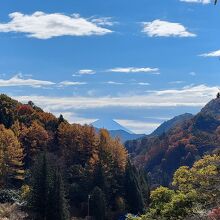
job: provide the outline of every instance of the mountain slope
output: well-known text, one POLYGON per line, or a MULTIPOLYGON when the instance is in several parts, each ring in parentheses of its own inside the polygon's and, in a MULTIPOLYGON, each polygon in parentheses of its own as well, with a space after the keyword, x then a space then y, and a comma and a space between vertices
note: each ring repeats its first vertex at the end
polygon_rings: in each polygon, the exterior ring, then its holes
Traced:
POLYGON ((147 171, 151 173, 152 183, 166 185, 168 185, 174 171, 179 167, 183 165, 191 166, 193 162, 205 154, 210 153, 220 148, 220 99, 215 99, 210 102, 196 115, 191 119, 185 121, 177 125, 167 133, 160 136, 147 137, 137 140, 126 142, 126 146, 130 154, 132 154, 136 165, 140 166, 144 166, 147 171))
POLYGON ((142 137, 146 135, 144 134, 136 134, 132 132, 118 123, 114 120, 110 119, 100 119, 90 124, 98 130, 102 128, 104 128, 108 130, 110 134, 113 138, 119 137, 123 143, 129 140, 134 140, 142 137))
POLYGON ((100 119, 90 124, 93 126, 94 126, 94 127, 99 129, 104 128, 110 131, 113 130, 122 130, 127 132, 131 134, 134 132, 132 132, 126 128, 119 124, 119 123, 112 119, 100 119))
POLYGON ((181 123, 185 121, 193 118, 193 115, 189 113, 185 113, 185 114, 180 115, 173 118, 161 124, 154 132, 149 135, 152 136, 157 136, 155 135, 159 136, 163 134, 163 133, 167 133, 168 131, 176 126, 181 123))
POLYGON ((110 130, 109 132, 112 138, 113 137, 119 137, 123 143, 127 141, 132 140, 138 139, 143 137, 147 135, 143 134, 131 134, 123 130, 110 130))

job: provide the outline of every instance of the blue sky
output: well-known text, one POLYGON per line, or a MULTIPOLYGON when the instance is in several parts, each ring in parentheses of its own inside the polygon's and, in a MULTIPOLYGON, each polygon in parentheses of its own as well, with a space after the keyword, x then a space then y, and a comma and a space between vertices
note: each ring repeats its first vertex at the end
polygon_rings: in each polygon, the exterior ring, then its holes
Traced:
POLYGON ((0 92, 5 93, 23 102, 32 100, 47 111, 51 111, 57 115, 61 113, 72 122, 83 123, 89 123, 99 118, 111 118, 116 120, 133 131, 139 133, 148 133, 164 121, 179 114, 187 112, 196 113, 205 103, 214 98, 219 86, 220 50, 219 30, 220 12, 220 6, 214 6, 210 0, 112 0, 107 1, 99 0, 88 1, 84 0, 52 0, 38 0, 29 2, 22 0, 1 0, 0 9, 0 92))

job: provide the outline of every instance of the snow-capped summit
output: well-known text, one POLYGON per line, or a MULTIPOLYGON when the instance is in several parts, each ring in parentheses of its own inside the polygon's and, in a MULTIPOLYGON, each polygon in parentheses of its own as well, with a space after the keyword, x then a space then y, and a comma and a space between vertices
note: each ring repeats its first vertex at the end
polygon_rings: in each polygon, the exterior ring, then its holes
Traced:
POLYGON ((122 130, 127 132, 131 134, 133 134, 133 132, 124 127, 114 120, 112 119, 98 119, 98 120, 92 123, 91 125, 94 126, 94 127, 99 129, 104 128, 110 131, 117 130, 122 130))

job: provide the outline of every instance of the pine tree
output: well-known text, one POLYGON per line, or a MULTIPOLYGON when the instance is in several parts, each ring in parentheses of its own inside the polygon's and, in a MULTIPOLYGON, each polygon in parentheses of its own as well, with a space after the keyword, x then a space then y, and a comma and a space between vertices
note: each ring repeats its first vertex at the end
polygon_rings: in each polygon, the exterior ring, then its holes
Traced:
POLYGON ((92 192, 91 195, 91 202, 90 211, 92 215, 95 219, 96 220, 105 220, 106 211, 106 207, 105 198, 103 191, 98 187, 95 187, 92 192))
POLYGON ((68 206, 65 193, 64 185, 63 181, 62 176, 58 170, 57 170, 55 174, 54 184, 52 192, 53 200, 53 207, 52 212, 50 218, 47 219, 50 220, 48 219, 58 220, 67 220, 69 219, 69 215, 68 206))
POLYGON ((55 159, 53 155, 44 153, 39 155, 32 170, 31 193, 30 201, 33 210, 37 212, 38 216, 38 219, 49 220, 68 220, 69 218, 68 208, 67 201, 65 198, 65 192, 63 182, 61 175, 58 171, 57 165, 55 165, 57 161, 55 159))
POLYGON ((150 201, 150 189, 149 187, 147 175, 145 171, 144 170, 140 170, 139 173, 139 179, 140 185, 144 200, 145 204, 148 205, 150 201))
POLYGON ((49 170, 48 160, 48 156, 45 153, 38 156, 35 163, 31 173, 31 178, 32 176, 31 183, 31 193, 30 202, 33 210, 37 212, 39 215, 39 219, 45 219, 45 218, 47 214, 47 206, 49 198, 49 190, 51 183, 50 184, 51 178, 51 174, 49 170))
POLYGON ((100 188, 103 192, 105 192, 107 188, 107 183, 105 174, 102 163, 101 162, 100 160, 99 163, 97 165, 95 169, 94 178, 94 186, 96 186, 100 188))
POLYGON ((65 122, 65 120, 62 114, 61 113, 58 119, 58 124, 60 124, 64 122, 65 122))
POLYGON ((142 191, 139 178, 138 173, 135 167, 129 162, 128 162, 126 170, 125 179, 125 192, 127 201, 130 209, 129 211, 133 214, 135 214, 142 213, 144 209, 144 200, 142 191))

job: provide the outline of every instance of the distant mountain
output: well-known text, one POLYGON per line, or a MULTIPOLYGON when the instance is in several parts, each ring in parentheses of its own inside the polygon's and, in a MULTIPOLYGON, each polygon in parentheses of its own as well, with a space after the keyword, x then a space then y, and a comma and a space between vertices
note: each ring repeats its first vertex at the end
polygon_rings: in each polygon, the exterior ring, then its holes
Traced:
POLYGON ((193 115, 189 113, 185 113, 185 114, 180 115, 173 118, 163 123, 153 132, 148 136, 159 136, 163 134, 164 133, 170 132, 168 131, 170 130, 179 124, 180 124, 185 121, 193 118, 193 115))
POLYGON ((126 128, 115 121, 116 120, 110 119, 100 119, 90 124, 97 129, 99 129, 103 128, 107 129, 112 137, 118 137, 120 138, 122 142, 127 142, 125 141, 137 139, 142 137, 146 135, 144 134, 136 134, 126 128))
POLYGON ((90 124, 93 126, 94 126, 94 127, 99 129, 104 128, 110 131, 111 130, 122 130, 127 132, 131 134, 134 132, 132 132, 126 128, 119 124, 119 123, 112 119, 100 119, 90 124))
POLYGON ((178 123, 165 133, 164 133, 159 136, 144 137, 137 140, 127 141, 125 145, 137 166, 145 167, 145 168, 150 175, 152 183, 157 184, 168 185, 175 170, 182 166, 191 166, 193 163, 204 155, 214 152, 220 152, 220 97, 211 101, 197 114, 190 119, 188 117, 180 123, 178 123))

